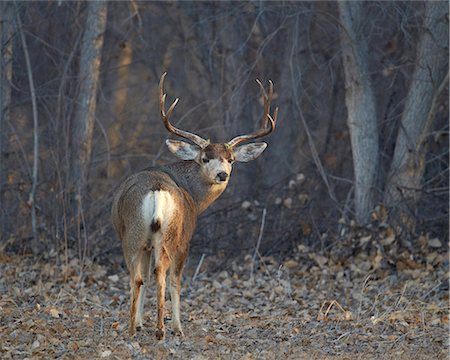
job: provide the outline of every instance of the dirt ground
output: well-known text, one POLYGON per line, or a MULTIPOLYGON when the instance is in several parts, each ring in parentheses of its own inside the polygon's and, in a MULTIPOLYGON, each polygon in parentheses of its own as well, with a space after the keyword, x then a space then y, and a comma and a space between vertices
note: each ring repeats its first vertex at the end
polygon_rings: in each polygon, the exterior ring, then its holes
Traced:
MULTIPOLYGON (((5 359, 92 359, 96 358, 115 359, 348 359, 447 359, 449 346, 448 331, 448 252, 428 247, 422 255, 412 255, 405 250, 394 258, 379 251, 347 250, 352 247, 343 243, 341 250, 318 254, 302 245, 289 257, 281 261, 271 257, 246 256, 239 259, 220 259, 207 256, 201 264, 198 258, 192 257, 185 271, 181 306, 184 338, 175 337, 170 330, 170 311, 166 313, 167 332, 165 341, 157 341, 154 335, 156 312, 153 282, 147 296, 144 329, 133 339, 128 338, 129 279, 120 257, 105 264, 86 261, 81 277, 78 259, 73 259, 68 266, 58 265, 56 253, 41 259, 32 256, 5 254, 0 255, 0 358, 5 359)), ((358 239, 360 245, 368 239, 358 239)), ((169 295, 166 308, 170 309, 169 295)))

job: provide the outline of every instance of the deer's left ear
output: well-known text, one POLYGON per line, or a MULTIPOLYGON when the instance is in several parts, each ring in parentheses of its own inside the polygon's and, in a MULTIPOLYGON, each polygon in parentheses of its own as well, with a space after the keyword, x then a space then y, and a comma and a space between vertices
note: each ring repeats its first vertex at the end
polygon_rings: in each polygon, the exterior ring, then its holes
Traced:
POLYGON ((235 161, 242 162, 248 162, 255 159, 264 151, 267 146, 267 143, 263 142, 259 142, 261 143, 252 143, 245 145, 239 146, 234 149, 234 153, 235 161))
POLYGON ((171 152, 178 157, 183 160, 193 160, 197 158, 201 150, 199 146, 187 143, 182 141, 176 140, 167 139, 166 144, 171 152))

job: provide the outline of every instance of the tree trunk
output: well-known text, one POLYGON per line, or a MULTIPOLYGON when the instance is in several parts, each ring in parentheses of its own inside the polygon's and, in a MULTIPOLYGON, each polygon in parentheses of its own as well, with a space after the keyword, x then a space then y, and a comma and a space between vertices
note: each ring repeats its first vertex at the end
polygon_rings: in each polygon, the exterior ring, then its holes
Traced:
MULTIPOLYGON (((120 53, 117 66, 118 70, 114 96, 114 121, 109 130, 108 135, 110 146, 113 151, 117 150, 122 142, 122 128, 127 125, 125 116, 125 107, 127 103, 128 95, 129 70, 132 62, 132 58, 133 54, 132 49, 133 43, 128 43, 124 42, 121 46, 120 53)), ((114 160, 113 162, 109 162, 107 172, 107 176, 112 178, 119 177, 123 170, 125 164, 125 160, 114 160)))
POLYGON ((91 155, 92 145, 92 139, 95 117, 97 87, 99 82, 99 74, 101 58, 107 14, 107 3, 103 1, 93 1, 87 3, 87 18, 85 30, 82 41, 79 68, 79 76, 80 82, 79 93, 71 135, 71 156, 72 160, 71 173, 76 195, 76 202, 80 202, 86 192, 87 173, 91 155))
POLYGON ((439 95, 448 84, 448 42, 449 38, 448 21, 448 2, 438 1, 431 1, 426 4, 425 18, 421 37, 418 45, 416 63, 409 91, 407 97, 398 132, 395 149, 387 181, 384 200, 388 207, 400 206, 400 218, 410 231, 414 231, 415 225, 414 212, 421 193, 421 184, 425 167, 425 157, 427 149, 426 140, 435 117, 436 103, 439 95))
MULTIPOLYGON (((4 204, 3 187, 6 182, 6 167, 4 163, 4 158, 3 153, 7 148, 6 124, 10 121, 11 95, 12 69, 12 61, 13 49, 12 44, 14 11, 12 2, 1 2, 0 5, 0 204, 4 204)), ((2 237, 7 236, 7 232, 5 214, 5 210, 2 206, 0 209, 0 234, 0 243, 4 240, 2 237)))
POLYGON ((36 208, 36 194, 38 179, 39 149, 39 126, 37 105, 35 88, 34 83, 34 79, 30 57, 25 35, 23 29, 19 11, 16 5, 16 19, 19 30, 27 71, 32 106, 33 122, 33 161, 32 184, 29 196, 28 204, 31 208, 31 222, 34 245, 33 247, 38 246, 39 242, 37 231, 36 208))
POLYGON ((376 175, 378 167, 378 155, 379 151, 377 121, 375 101, 370 77, 368 71, 368 60, 367 39, 363 34, 363 25, 366 20, 363 12, 364 2, 357 2, 339 1, 340 18, 343 26, 340 31, 340 37, 341 41, 346 93, 345 97, 348 116, 347 120, 350 133, 355 181, 355 205, 356 219, 359 224, 366 224, 370 218, 370 212, 374 206, 374 188, 376 181, 376 175))

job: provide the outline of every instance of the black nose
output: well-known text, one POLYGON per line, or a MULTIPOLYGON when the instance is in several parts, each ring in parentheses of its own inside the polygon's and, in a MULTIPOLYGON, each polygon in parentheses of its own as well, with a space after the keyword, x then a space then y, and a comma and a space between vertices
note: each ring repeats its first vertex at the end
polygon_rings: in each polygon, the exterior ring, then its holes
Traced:
POLYGON ((221 172, 217 174, 218 177, 220 181, 226 181, 226 180, 228 176, 226 172, 221 172))

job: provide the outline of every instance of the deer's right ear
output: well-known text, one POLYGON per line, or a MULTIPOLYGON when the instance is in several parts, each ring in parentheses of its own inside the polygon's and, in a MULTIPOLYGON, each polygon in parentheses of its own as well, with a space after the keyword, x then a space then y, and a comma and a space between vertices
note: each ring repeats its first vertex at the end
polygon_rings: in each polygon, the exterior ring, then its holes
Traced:
POLYGON ((176 140, 167 139, 166 144, 171 152, 180 159, 185 160, 193 160, 197 158, 201 150, 199 146, 187 143, 182 141, 176 140))

